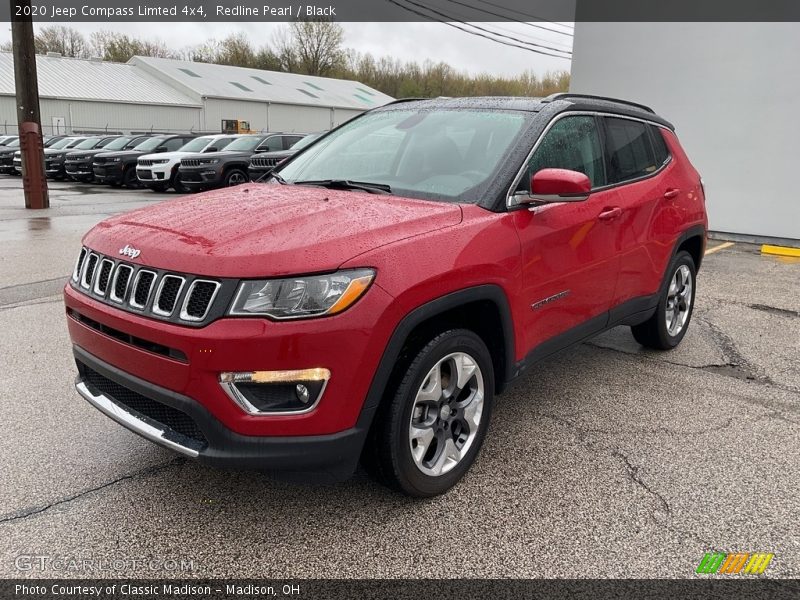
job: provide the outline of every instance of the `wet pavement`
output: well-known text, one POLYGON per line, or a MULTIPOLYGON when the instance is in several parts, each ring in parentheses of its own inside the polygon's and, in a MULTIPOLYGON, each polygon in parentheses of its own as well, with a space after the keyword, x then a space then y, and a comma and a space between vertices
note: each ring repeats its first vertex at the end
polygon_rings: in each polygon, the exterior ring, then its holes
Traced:
POLYGON ((700 274, 694 321, 682 345, 668 354, 642 350, 623 327, 549 359, 498 400, 483 454, 463 482, 445 496, 420 502, 397 496, 359 473, 349 482, 332 486, 303 486, 272 482, 259 473, 218 471, 195 464, 147 442, 110 421, 77 396, 72 385, 75 374, 59 292, 74 263, 84 231, 106 216, 165 199, 162 195, 72 184, 53 184, 49 211, 24 211, 19 179, 0 179, 0 350, 3 355, 0 454, 0 577, 184 575, 206 577, 690 577, 706 551, 775 553, 766 575, 800 577, 800 364, 800 261, 761 256, 756 247, 739 244, 707 256, 700 274), (20 555, 126 560, 122 569, 99 572, 20 570, 20 555), (185 561, 179 574, 169 561, 185 561))

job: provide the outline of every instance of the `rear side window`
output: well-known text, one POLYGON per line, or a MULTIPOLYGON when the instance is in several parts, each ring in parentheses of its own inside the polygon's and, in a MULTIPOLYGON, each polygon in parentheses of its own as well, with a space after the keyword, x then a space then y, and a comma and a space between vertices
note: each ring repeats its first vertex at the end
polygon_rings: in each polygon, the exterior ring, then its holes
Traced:
POLYGON ((657 168, 652 145, 648 131, 648 126, 644 123, 627 119, 605 117, 608 162, 608 175, 609 183, 618 183, 642 177, 654 172, 657 168))
POLYGON ((662 165, 669 159, 670 155, 669 151, 660 128, 650 124, 650 131, 651 133, 656 164, 660 167, 662 165))
POLYGON ((603 163, 603 152, 595 118, 591 116, 575 116, 559 119, 545 134, 530 161, 527 176, 520 183, 519 191, 529 191, 531 176, 542 169, 551 168, 567 169, 583 173, 589 177, 593 188, 605 185, 606 181, 603 163))

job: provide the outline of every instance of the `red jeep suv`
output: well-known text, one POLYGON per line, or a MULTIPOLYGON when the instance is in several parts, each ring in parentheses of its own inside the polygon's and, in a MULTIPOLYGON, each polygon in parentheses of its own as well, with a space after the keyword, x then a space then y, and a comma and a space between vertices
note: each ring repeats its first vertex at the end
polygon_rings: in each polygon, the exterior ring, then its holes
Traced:
POLYGON ((681 342, 690 322, 707 227, 703 186, 669 123, 646 107, 621 100, 561 93, 544 99, 484 98, 399 101, 368 112, 326 134, 282 164, 266 183, 253 183, 162 203, 103 221, 86 235, 71 279, 64 291, 68 324, 78 369, 77 390, 94 407, 143 437, 211 465, 254 468, 287 478, 335 481, 349 477, 361 459, 369 471, 394 488, 414 496, 433 496, 455 485, 475 460, 487 431, 494 398, 539 360, 614 326, 628 325, 639 344, 667 350, 681 342))

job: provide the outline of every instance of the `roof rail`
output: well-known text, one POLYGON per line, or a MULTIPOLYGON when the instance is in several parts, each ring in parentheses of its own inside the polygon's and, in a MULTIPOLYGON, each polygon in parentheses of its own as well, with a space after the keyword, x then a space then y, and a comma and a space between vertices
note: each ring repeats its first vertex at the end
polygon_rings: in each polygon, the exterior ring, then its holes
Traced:
POLYGON ((655 114, 655 111, 651 108, 645 105, 625 100, 614 98, 595 95, 572 93, 555 93, 548 96, 541 101, 544 103, 552 102, 558 100, 579 99, 596 100, 605 101, 632 106, 650 113, 655 114))

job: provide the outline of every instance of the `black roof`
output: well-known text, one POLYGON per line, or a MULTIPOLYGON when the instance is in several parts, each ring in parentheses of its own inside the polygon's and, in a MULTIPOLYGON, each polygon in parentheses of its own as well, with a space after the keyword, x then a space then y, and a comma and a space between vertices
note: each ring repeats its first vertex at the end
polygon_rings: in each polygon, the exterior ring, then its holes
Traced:
POLYGON ((419 108, 466 108, 512 110, 531 112, 539 112, 549 106, 561 109, 556 112, 571 110, 575 111, 582 110, 614 113, 649 120, 674 130, 672 124, 656 114, 652 108, 638 103, 614 98, 582 94, 558 93, 545 98, 489 96, 485 97, 461 97, 457 98, 441 97, 428 99, 412 98, 396 100, 377 110, 397 108, 402 108, 404 104, 412 103, 419 108))

